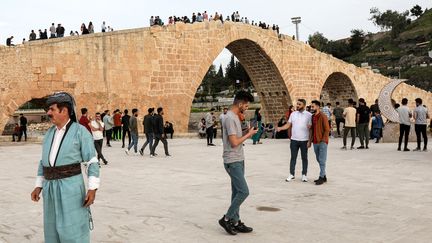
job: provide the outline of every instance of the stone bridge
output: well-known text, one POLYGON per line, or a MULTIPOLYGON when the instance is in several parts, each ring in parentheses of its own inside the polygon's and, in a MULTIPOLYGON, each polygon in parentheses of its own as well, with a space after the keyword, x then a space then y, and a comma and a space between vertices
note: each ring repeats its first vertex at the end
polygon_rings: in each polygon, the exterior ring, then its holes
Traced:
MULTIPOLYGON (((0 47, 0 134, 11 115, 24 103, 34 98, 41 98, 60 90, 72 93, 76 98, 78 108, 87 107, 91 114, 98 111, 138 107, 141 111, 140 118, 148 108, 161 106, 165 108, 166 119, 173 122, 178 132, 187 132, 189 118, 193 98, 209 67, 224 48, 229 49, 241 62, 251 78, 261 100, 266 121, 276 122, 296 99, 304 98, 309 102, 313 99, 321 99, 327 101, 346 103, 346 99, 364 97, 370 105, 377 98, 380 91, 390 80, 383 76, 347 63, 312 48, 308 45, 294 40, 288 36, 278 36, 274 31, 240 23, 215 21, 191 24, 179 23, 175 25, 127 30, 30 42, 16 47, 0 47)), ((393 98, 398 101, 403 97, 407 97, 413 103, 415 98, 422 97, 430 108, 432 105, 432 94, 409 85, 403 84, 396 89, 393 98)))

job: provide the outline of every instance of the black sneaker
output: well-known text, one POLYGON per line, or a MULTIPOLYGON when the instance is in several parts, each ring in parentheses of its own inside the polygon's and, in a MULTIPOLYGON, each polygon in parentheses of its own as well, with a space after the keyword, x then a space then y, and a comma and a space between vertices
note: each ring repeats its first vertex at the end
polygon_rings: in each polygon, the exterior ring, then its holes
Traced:
POLYGON ((139 152, 141 155, 142 157, 144 154, 144 153, 143 149, 140 149, 139 152))
POLYGON ((407 148, 406 148, 402 151, 407 152, 411 150, 407 148))
POLYGON ((320 177, 315 183, 315 185, 321 185, 325 183, 324 178, 320 177))
POLYGON ((398 148, 397 151, 401 151, 401 148, 398 148))
POLYGON ((231 221, 227 221, 225 220, 225 216, 223 216, 219 221, 220 226, 224 228, 227 233, 232 235, 236 235, 237 233, 231 221))
POLYGON ((314 180, 315 184, 317 182, 321 179, 323 179, 324 182, 327 182, 327 179, 325 175, 324 177, 320 177, 316 180, 314 180))
POLYGON ((365 147, 363 146, 359 146, 361 147, 357 147, 357 149, 365 149, 365 147))
POLYGON ((107 162, 106 160, 102 162, 106 165, 108 164, 108 161, 107 162))
POLYGON ((242 222, 239 220, 237 225, 234 226, 234 228, 237 232, 242 233, 249 233, 253 231, 253 228, 247 226, 242 222))

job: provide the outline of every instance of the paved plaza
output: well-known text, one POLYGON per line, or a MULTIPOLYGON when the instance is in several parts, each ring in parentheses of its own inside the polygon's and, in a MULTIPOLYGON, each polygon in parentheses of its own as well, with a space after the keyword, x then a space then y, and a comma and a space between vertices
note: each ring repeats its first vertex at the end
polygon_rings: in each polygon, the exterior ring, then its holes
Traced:
MULTIPOLYGON (((255 228, 253 233, 234 236, 227 235, 216 221, 226 212, 230 198, 229 178, 224 170, 221 157, 222 148, 218 139, 216 147, 205 147, 205 140, 191 139, 169 139, 171 158, 149 158, 147 150, 145 156, 126 156, 119 142, 114 142, 112 148, 104 147, 104 152, 110 164, 101 168, 101 186, 98 191, 95 204, 92 208, 95 226, 92 236, 94 242, 286 242, 431 242, 432 236, 432 152, 397 152, 395 144, 372 144, 370 150, 340 151, 341 139, 330 140, 327 172, 329 181, 324 186, 315 186, 312 181, 317 177, 319 169, 312 149, 309 150, 309 183, 300 183, 301 162, 298 158, 296 181, 287 183, 283 180, 288 176, 290 152, 288 140, 265 140, 263 145, 253 146, 249 140, 245 145, 246 161, 246 172, 251 194, 242 206, 241 215, 245 223, 255 228)), ((35 176, 41 151, 41 144, 4 144, 0 144, 0 182, 2 193, 0 200, 0 242, 43 242, 42 201, 35 203, 30 200, 30 194, 34 187, 35 176)), ((161 144, 158 154, 163 154, 161 144)))

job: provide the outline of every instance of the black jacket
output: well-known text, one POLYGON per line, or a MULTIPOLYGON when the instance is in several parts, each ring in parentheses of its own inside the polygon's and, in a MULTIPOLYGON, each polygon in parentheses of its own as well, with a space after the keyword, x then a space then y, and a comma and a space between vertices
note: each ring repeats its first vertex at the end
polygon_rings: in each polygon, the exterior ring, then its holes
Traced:
POLYGON ((153 130, 154 134, 164 134, 164 126, 163 117, 160 115, 158 114, 154 116, 154 123, 153 130))
POLYGON ((128 130, 129 128, 129 124, 130 116, 128 115, 124 115, 122 118, 121 122, 123 126, 123 129, 128 130))
POLYGON ((144 129, 144 133, 146 134, 150 134, 154 133, 154 116, 153 116, 149 114, 145 116, 144 117, 143 123, 144 129))

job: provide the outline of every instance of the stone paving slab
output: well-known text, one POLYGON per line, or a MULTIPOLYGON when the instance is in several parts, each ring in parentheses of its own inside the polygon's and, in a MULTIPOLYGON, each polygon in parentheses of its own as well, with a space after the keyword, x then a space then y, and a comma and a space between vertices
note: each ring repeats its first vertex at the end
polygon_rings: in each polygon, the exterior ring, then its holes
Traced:
MULTIPOLYGON (((329 183, 316 187, 312 182, 318 174, 319 169, 312 150, 309 150, 309 183, 303 183, 298 180, 288 183, 284 181, 289 172, 289 140, 265 140, 263 145, 253 146, 249 140, 245 146, 246 158, 246 172, 251 194, 242 207, 241 216, 247 224, 254 227, 254 233, 228 237, 216 222, 226 211, 230 198, 229 178, 224 170, 221 157, 222 147, 205 147, 205 140, 191 139, 169 139, 172 158, 161 157, 152 159, 147 156, 126 156, 119 143, 114 141, 112 148, 103 147, 110 164, 101 168, 102 183, 97 195, 97 200, 92 209, 96 228, 92 233, 92 242, 296 242, 432 242, 432 226, 432 152, 396 152, 396 144, 372 144, 369 151, 340 151, 341 139, 332 139, 329 147, 328 172, 329 183), (268 207, 277 211, 260 211, 261 207, 268 207)), ((0 182, 2 194, 0 201, 0 242, 43 242, 42 203, 33 203, 30 199, 41 149, 39 144, 22 144, 0 144, 0 182)), ((297 179, 301 171, 301 162, 299 157, 297 168, 297 179)), ((220 139, 215 142, 220 146, 220 139)))

